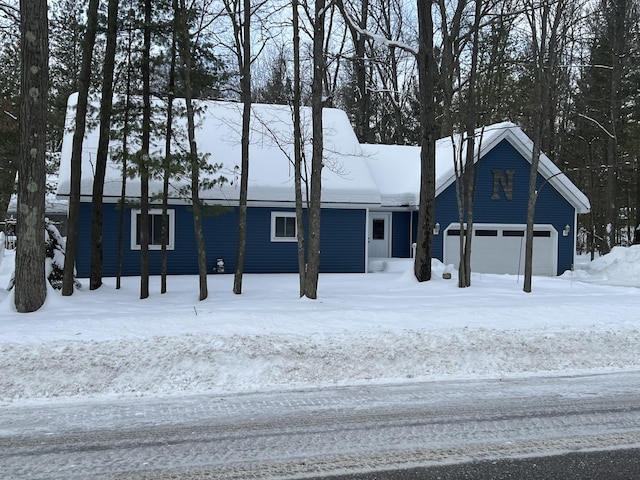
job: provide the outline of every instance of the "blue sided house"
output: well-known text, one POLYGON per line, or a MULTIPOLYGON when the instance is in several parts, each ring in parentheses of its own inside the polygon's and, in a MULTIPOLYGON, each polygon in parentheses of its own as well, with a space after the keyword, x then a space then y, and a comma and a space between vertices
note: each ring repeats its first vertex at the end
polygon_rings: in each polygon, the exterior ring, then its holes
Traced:
MULTIPOLYGON (((376 145, 360 145, 344 111, 328 108, 323 111, 325 156, 322 179, 321 272, 366 272, 373 261, 393 257, 410 258, 416 234, 420 171, 419 147, 376 145)), ((256 104, 252 106, 245 273, 297 273, 297 227, 295 213, 292 113, 289 106, 256 104)), ((491 273, 518 273, 524 269, 522 261, 531 142, 516 125, 505 123, 485 128, 478 156, 472 270, 491 273)), ((202 174, 206 182, 198 192, 206 207, 203 222, 209 271, 216 272, 221 261, 228 273, 235 270, 241 155, 242 105, 233 102, 203 101, 198 103, 196 142, 198 150, 217 171, 202 174)), ((577 214, 589 212, 589 201, 543 154, 539 170, 540 191, 537 204, 534 249, 534 275, 558 275, 571 267, 574 257, 577 214)), ((140 275, 139 215, 140 183, 136 176, 123 176, 119 152, 123 146, 120 140, 111 140, 106 176, 103 206, 103 276, 116 276, 119 255, 122 255, 122 275, 140 275)), ((198 270, 192 211, 188 195, 189 174, 173 175, 169 183, 169 233, 167 265, 169 274, 196 274, 198 270)), ((435 257, 447 263, 457 264, 459 232, 451 140, 446 138, 438 143, 435 257)), ((88 128, 83 145, 80 220, 76 269, 79 277, 89 277, 90 263, 93 173, 98 140, 98 127, 88 128)), ((150 273, 160 274, 161 218, 160 194, 164 182, 160 174, 150 178, 150 273)), ((70 96, 66 132, 62 147, 58 196, 64 199, 69 197, 71 148, 77 95, 70 96)), ((305 164, 303 178, 309 178, 311 151, 311 109, 302 108, 305 164)), ((176 121, 172 153, 187 152, 185 119, 176 121)), ((164 158, 164 138, 155 138, 150 153, 152 158, 164 158)), ((129 138, 129 153, 135 153, 137 139, 129 138)), ((154 103, 160 113, 163 106, 159 100, 154 103)), ((303 180, 303 197, 307 195, 303 180)))
MULTIPOLYGON (((485 127, 477 131, 476 135, 474 217, 471 262, 472 271, 485 273, 520 274, 524 272, 524 259, 529 180, 533 143, 520 128, 507 122, 485 127)), ((420 148, 408 146, 362 145, 370 166, 380 188, 382 207, 369 210, 370 257, 409 257, 416 237, 417 209, 419 204, 420 172, 420 148)), ((577 215, 590 212, 589 200, 556 166, 546 155, 541 153, 537 177, 538 193, 535 212, 534 230, 533 275, 558 276, 573 267, 576 248, 577 215)), ((436 217, 432 255, 447 264, 459 265, 460 233, 466 225, 461 227, 458 212, 454 163, 454 151, 460 151, 459 141, 450 137, 438 141, 436 147, 436 217)))

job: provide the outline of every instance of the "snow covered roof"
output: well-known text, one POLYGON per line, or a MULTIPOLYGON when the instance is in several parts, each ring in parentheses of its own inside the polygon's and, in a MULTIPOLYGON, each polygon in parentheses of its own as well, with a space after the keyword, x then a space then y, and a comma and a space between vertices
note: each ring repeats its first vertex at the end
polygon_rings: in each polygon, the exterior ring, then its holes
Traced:
MULTIPOLYGON (((382 205, 387 207, 400 206, 414 206, 419 204, 420 178, 420 147, 411 146, 379 145, 367 144, 362 146, 370 168, 379 185, 382 205)), ((475 158, 481 158, 503 140, 507 140, 524 158, 530 161, 534 143, 516 124, 505 122, 485 127, 477 131, 477 135, 482 137, 481 142, 476 141, 476 148, 480 148, 480 154, 475 158)), ((539 164, 539 173, 573 205, 578 213, 588 213, 590 209, 589 200, 545 154, 541 152, 539 164)), ((454 160, 454 151, 451 136, 436 141, 436 196, 455 181, 454 160)))
MULTIPOLYGON (((420 147, 389 145, 360 145, 345 112, 337 109, 324 108, 323 112, 325 153, 322 184, 322 200, 324 204, 396 207, 416 207, 419 203, 420 179, 420 147)), ((288 204, 294 202, 293 131, 291 109, 285 105, 252 104, 248 201, 252 204, 288 204)), ((201 191, 199 196, 206 201, 233 205, 238 203, 241 149, 242 104, 219 101, 202 101, 197 103, 198 115, 196 138, 199 153, 208 155, 208 162, 222 165, 215 177, 222 175, 229 181, 201 191)), ((525 159, 530 159, 533 143, 519 127, 506 121, 477 130, 482 139, 476 143, 481 158, 505 138, 525 159)), ((546 155, 541 153, 539 171, 581 214, 590 210, 589 200, 558 168, 546 155)), ((77 93, 69 98, 66 132, 62 146, 58 196, 65 197, 69 195, 71 150, 77 93)), ((91 197, 98 138, 98 129, 95 121, 89 122, 83 146, 81 195, 91 197)), ((455 181, 452 139, 448 137, 436 141, 436 196, 455 181)), ((106 174, 104 194, 106 198, 120 198, 122 177, 120 164, 109 159, 106 174)), ((302 128, 308 172, 311 158, 311 110, 302 107, 302 128)), ((190 183, 189 175, 171 180, 170 197, 174 199, 184 198, 179 190, 190 183)), ((127 179, 127 197, 139 197, 140 185, 137 179, 127 179)), ((152 145, 151 154, 160 157, 164 156, 164 140, 158 137, 152 145)), ((162 190, 162 179, 150 179, 150 195, 157 194, 162 190)), ((187 151, 186 140, 173 140, 172 152, 187 151)), ((186 131, 184 117, 176 120, 177 130, 186 131)), ((129 151, 133 153, 140 147, 132 137, 129 151)), ((110 152, 119 147, 118 141, 111 141, 110 152)), ((156 110, 161 111, 162 102, 155 99, 156 110)))
MULTIPOLYGON (((248 200, 253 203, 294 202, 293 131, 290 106, 276 105, 252 104, 248 200)), ((322 178, 322 202, 328 204, 380 205, 380 198, 378 187, 362 154, 361 148, 345 113, 340 110, 327 108, 323 111, 325 156, 322 178)), ((196 103, 199 111, 196 128, 196 140, 199 154, 208 154, 208 162, 222 165, 213 178, 223 175, 229 182, 200 191, 201 199, 219 203, 237 204, 239 196, 239 181, 241 161, 241 140, 242 104, 218 101, 201 101, 196 103)), ((63 141, 58 196, 68 196, 70 185, 70 162, 77 93, 69 98, 67 118, 67 132, 63 141)), ((81 195, 90 197, 92 190, 94 164, 98 140, 98 126, 87 130, 83 146, 81 195)), ((105 197, 120 197, 122 180, 121 165, 113 161, 109 156, 104 193, 105 197)), ((303 107, 301 114, 307 169, 310 172, 311 154, 311 110, 303 107)), ((171 179, 170 198, 182 198, 178 190, 190 183, 189 177, 171 179)), ((127 179, 127 197, 139 197, 140 185, 137 179, 127 179)), ((164 156, 164 139, 156 139, 151 148, 151 155, 164 156)), ((150 194, 159 193, 162 189, 162 179, 150 179, 150 194)), ((188 150, 186 139, 173 142, 172 151, 188 150)), ((185 118, 179 118, 175 124, 184 132, 185 118)), ((134 153, 140 146, 132 143, 129 152, 134 153)), ((114 151, 119 142, 111 141, 110 152, 114 151)), ((161 100, 155 100, 155 104, 160 110, 161 100)))

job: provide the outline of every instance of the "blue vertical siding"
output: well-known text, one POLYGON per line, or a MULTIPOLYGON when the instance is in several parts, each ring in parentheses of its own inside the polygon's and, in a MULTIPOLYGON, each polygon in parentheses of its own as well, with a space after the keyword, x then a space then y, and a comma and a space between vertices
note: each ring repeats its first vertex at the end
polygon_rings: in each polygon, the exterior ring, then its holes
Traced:
MULTIPOLYGON (((365 272, 366 211, 362 209, 323 209, 321 217, 321 272, 365 272)), ((260 208, 248 208, 247 219, 247 240, 244 272, 249 273, 281 273, 298 271, 296 242, 271 242, 271 211, 295 211, 291 209, 260 208)), ((203 228, 207 253, 208 272, 213 272, 217 258, 223 258, 226 272, 234 272, 237 247, 237 229, 238 213, 236 208, 214 208, 207 211, 203 219, 203 228)), ((167 251, 167 266, 169 274, 194 274, 198 273, 196 245, 193 230, 193 218, 190 206, 174 205, 169 208, 175 210, 175 249, 167 251)), ((113 204, 105 204, 103 208, 104 221, 103 238, 103 275, 107 277, 117 275, 119 209, 113 204)), ((90 244, 91 203, 82 203, 80 210, 79 241, 77 255, 77 269, 79 277, 88 277, 90 272, 90 244)), ((140 252, 130 248, 131 222, 131 211, 127 208, 125 212, 123 238, 123 276, 140 275, 140 252)), ((150 275, 160 274, 160 251, 149 250, 150 275)))
MULTIPOLYGON (((474 205, 474 223, 501 223, 526 224, 530 164, 508 141, 503 140, 477 163, 477 178, 474 205), (499 200, 492 200, 493 188, 493 173, 494 169, 514 170, 512 200, 507 200, 501 188, 499 200)), ((558 275, 570 268, 572 263, 575 231, 565 238, 561 232, 567 223, 573 227, 575 209, 562 195, 538 174, 538 196, 535 213, 535 224, 551 224, 559 232, 558 249, 558 275)), ((448 224, 459 222, 455 192, 455 184, 452 184, 436 198, 436 220, 441 226, 441 234, 434 237, 433 257, 443 260, 443 233, 448 224)))

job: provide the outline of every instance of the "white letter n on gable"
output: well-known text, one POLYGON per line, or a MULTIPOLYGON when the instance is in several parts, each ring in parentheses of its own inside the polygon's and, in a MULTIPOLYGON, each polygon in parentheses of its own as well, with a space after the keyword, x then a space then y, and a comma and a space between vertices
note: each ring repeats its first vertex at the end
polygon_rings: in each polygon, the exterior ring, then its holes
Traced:
POLYGON ((501 187, 506 200, 512 200, 513 196, 513 178, 516 170, 506 170, 496 169, 492 170, 493 176, 493 190, 491 200, 500 200, 500 195, 499 191, 501 187))

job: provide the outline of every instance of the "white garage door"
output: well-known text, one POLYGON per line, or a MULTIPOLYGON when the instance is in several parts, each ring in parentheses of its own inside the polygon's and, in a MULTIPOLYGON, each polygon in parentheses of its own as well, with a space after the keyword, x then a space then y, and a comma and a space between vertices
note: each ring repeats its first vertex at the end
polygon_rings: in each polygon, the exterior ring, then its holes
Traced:
MULTIPOLYGON (((519 225, 474 224, 473 233, 471 260, 472 272, 504 274, 524 274, 525 236, 526 225, 519 225)), ((555 276, 557 271, 557 247, 558 233, 552 225, 536 225, 534 228, 533 275, 555 276)), ((444 264, 453 264, 457 269, 459 262, 459 241, 460 229, 458 224, 451 224, 444 232, 444 264)))

